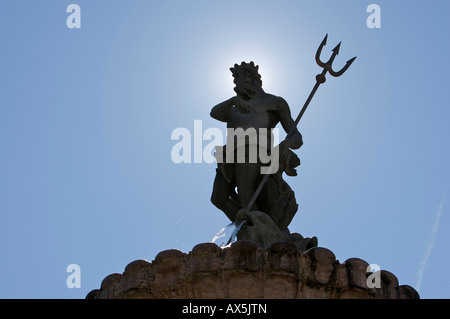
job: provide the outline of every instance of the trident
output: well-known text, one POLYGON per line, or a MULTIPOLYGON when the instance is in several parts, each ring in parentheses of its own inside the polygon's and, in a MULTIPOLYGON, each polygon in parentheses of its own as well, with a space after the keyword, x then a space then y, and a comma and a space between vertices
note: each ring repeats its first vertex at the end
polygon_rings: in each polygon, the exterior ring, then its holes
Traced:
MULTIPOLYGON (((329 60, 325 63, 321 61, 320 57, 323 47, 326 45, 327 41, 328 34, 326 34, 317 51, 315 57, 317 64, 323 69, 322 73, 316 76, 316 83, 311 92, 295 121, 293 126, 292 126, 285 139, 289 137, 294 133, 299 122, 320 85, 326 82, 326 78, 325 77, 327 73, 331 74, 334 77, 338 77, 345 73, 346 71, 354 61, 357 58, 355 57, 347 61, 345 65, 341 70, 337 72, 333 70, 332 65, 336 57, 339 53, 341 42, 332 50, 332 54, 329 60)), ((270 174, 264 174, 263 178, 259 184, 247 207, 247 211, 249 211, 253 205, 262 189, 270 174)))

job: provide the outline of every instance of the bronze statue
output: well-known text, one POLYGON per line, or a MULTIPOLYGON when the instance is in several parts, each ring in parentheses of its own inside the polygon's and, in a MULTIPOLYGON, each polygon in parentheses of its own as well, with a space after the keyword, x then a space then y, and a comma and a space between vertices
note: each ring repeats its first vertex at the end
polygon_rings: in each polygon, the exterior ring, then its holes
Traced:
POLYGON ((228 134, 226 146, 216 148, 216 156, 218 164, 211 200, 214 205, 225 213, 232 222, 243 224, 237 238, 251 240, 260 246, 265 247, 276 241, 292 241, 302 251, 317 245, 317 238, 304 238, 299 234, 291 234, 287 228, 298 209, 294 193, 282 177, 283 172, 290 176, 297 176, 295 168, 300 164, 300 160, 292 150, 299 149, 303 145, 302 136, 298 130, 297 125, 319 86, 324 83, 327 72, 336 77, 342 75, 356 58, 349 60, 341 70, 336 73, 332 68, 332 64, 340 49, 340 44, 334 49, 331 58, 325 63, 320 60, 320 54, 327 41, 327 35, 317 50, 316 61, 323 69, 322 73, 316 76, 316 84, 295 121, 291 116, 290 108, 283 98, 267 93, 263 90, 261 77, 254 62, 237 64, 230 68, 234 78, 236 96, 216 105, 211 111, 211 115, 214 119, 227 123, 228 134), (278 146, 273 147, 273 138, 272 131, 279 122, 288 135, 278 146), (262 168, 267 161, 262 159, 261 154, 267 154, 277 164, 273 172, 261 174, 262 168), (249 132, 253 129, 253 136, 249 132), (244 155, 240 156, 240 150, 244 155), (239 130, 240 134, 235 134, 239 130))
MULTIPOLYGON (((231 68, 234 78, 236 96, 215 106, 211 112, 211 116, 219 121, 226 122, 228 128, 236 129, 241 128, 245 130, 249 128, 266 129, 266 136, 257 136, 258 147, 269 147, 273 144, 270 130, 280 123, 287 132, 294 128, 295 133, 280 144, 278 150, 280 157, 279 162, 289 175, 296 175, 294 167, 300 164, 298 157, 288 149, 298 149, 302 144, 302 137, 296 128, 288 105, 284 99, 264 92, 262 85, 261 77, 258 72, 258 68, 253 62, 247 63, 243 62, 231 68), (260 139, 268 138, 264 146, 260 139)), ((213 204, 224 212, 231 221, 235 221, 237 213, 241 208, 246 208, 250 201, 261 179, 260 169, 262 164, 258 159, 255 163, 249 162, 250 150, 247 139, 245 150, 245 160, 241 164, 237 159, 237 141, 232 149, 226 149, 225 153, 234 153, 231 162, 219 161, 211 199, 213 204)), ((264 188, 265 197, 262 193, 249 210, 262 210, 269 214, 286 210, 286 205, 290 206, 292 217, 297 209, 297 205, 291 189, 281 178, 282 169, 278 169, 279 173, 272 176, 273 181, 268 184, 270 189, 264 188), (280 191, 286 193, 281 204, 284 207, 274 207, 276 199, 274 195, 280 191), (272 185, 277 185, 276 191, 272 185)), ((290 221, 282 223, 285 229, 290 221)))

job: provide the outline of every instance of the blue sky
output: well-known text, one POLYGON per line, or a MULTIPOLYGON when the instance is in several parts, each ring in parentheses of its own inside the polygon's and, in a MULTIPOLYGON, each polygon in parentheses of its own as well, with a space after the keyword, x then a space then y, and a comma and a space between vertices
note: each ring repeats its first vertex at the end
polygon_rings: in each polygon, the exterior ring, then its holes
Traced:
POLYGON ((324 56, 341 40, 341 51, 335 62, 338 68, 353 56, 359 56, 348 72, 338 79, 327 77, 298 126, 305 144, 296 152, 302 160, 298 176, 286 178, 295 192, 300 208, 289 229, 305 236, 318 236, 319 245, 332 250, 340 262, 356 256, 395 274, 401 283, 418 288, 422 298, 449 298, 450 278, 446 275, 449 262, 450 194, 449 103, 448 76, 449 70, 448 1, 233 1, 60 1, 1 1, 0 5, 0 151, 0 298, 83 298, 90 290, 99 288, 102 279, 111 273, 122 272, 128 263, 137 259, 153 260, 158 252, 172 248, 188 252, 198 243, 210 241, 218 230, 230 222, 209 202, 215 171, 215 164, 173 164, 171 132, 181 126, 193 131, 194 120, 202 120, 203 130, 209 127, 226 128, 208 116, 212 106, 234 95, 230 68, 233 64, 252 60, 259 65, 265 91, 286 98, 294 115, 298 113, 313 85, 319 69, 313 57, 326 32, 329 36, 324 56), (73 2, 81 7, 81 29, 68 29, 66 7, 73 2), (366 7, 373 2, 381 7, 381 29, 368 29, 366 7), (68 289, 66 266, 77 263, 81 270, 81 288, 68 289))

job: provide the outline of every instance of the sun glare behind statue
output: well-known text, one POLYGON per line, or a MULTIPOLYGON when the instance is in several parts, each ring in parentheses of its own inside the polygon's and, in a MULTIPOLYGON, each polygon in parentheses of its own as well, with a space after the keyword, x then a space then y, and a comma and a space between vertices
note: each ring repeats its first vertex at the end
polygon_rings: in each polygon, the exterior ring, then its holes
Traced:
POLYGON ((229 48, 225 51, 221 51, 221 53, 212 57, 210 63, 215 66, 209 69, 209 74, 211 93, 219 99, 225 99, 234 95, 233 87, 234 89, 233 77, 230 68, 237 64, 244 62, 248 63, 252 61, 259 66, 259 71, 263 84, 263 89, 268 93, 278 91, 283 85, 283 77, 280 71, 282 67, 280 63, 282 59, 272 56, 271 52, 266 49, 260 47, 242 46, 235 46, 239 49, 229 48))

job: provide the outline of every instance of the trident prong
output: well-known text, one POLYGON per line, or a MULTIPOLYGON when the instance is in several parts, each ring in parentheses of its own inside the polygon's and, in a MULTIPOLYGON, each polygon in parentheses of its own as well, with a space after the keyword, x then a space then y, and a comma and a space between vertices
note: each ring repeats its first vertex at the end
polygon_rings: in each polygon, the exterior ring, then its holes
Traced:
POLYGON ((337 77, 341 76, 350 66, 356 58, 356 57, 353 58, 347 61, 345 65, 340 71, 336 72, 331 69, 330 68, 329 72, 332 76, 337 77))
POLYGON ((320 59, 320 57, 323 47, 326 45, 327 41, 328 34, 326 34, 325 38, 324 38, 319 47, 316 53, 316 54, 315 58, 318 65, 323 68, 325 67, 325 63, 323 63, 320 59))

